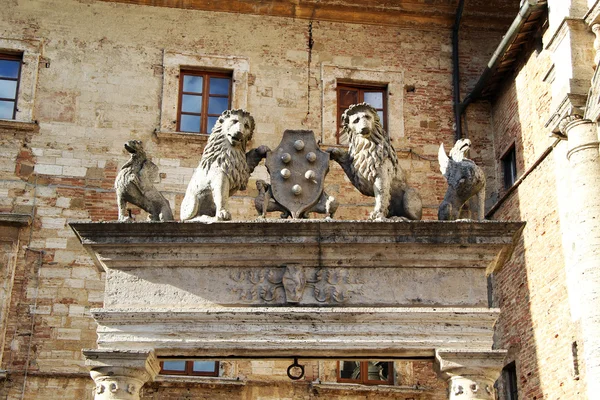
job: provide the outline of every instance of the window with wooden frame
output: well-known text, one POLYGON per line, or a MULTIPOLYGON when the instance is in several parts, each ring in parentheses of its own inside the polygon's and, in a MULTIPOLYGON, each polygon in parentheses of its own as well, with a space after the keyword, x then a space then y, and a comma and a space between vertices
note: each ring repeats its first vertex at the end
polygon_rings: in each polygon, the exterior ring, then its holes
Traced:
POLYGON ((160 362, 160 374, 171 375, 202 376, 215 377, 219 376, 219 361, 191 360, 165 360, 160 362))
POLYGON ((393 370, 393 362, 377 361, 338 361, 338 372, 337 381, 341 383, 356 383, 368 385, 393 385, 394 381, 393 370))
POLYGON ((222 112, 230 108, 231 104, 231 95, 232 77, 231 73, 227 73, 210 71, 188 70, 181 70, 180 75, 179 101, 177 119, 177 130, 181 132, 202 133, 209 134, 222 112))
POLYGON ((516 181, 517 177, 516 162, 516 154, 515 145, 513 144, 506 152, 501 158, 501 162, 503 171, 504 189, 508 189, 512 187, 516 181))
POLYGON ((7 119, 11 120, 15 119, 17 110, 17 96, 19 89, 19 84, 21 72, 22 60, 22 54, 0 53, 0 119, 7 119))
MULTIPOLYGON (((387 86, 374 86, 358 85, 346 83, 341 83, 337 85, 337 126, 340 127, 342 123, 342 115, 344 111, 348 109, 350 105, 366 102, 376 109, 380 119, 383 128, 387 129, 387 86)), ((337 144, 347 144, 347 138, 342 138, 338 129, 337 136, 337 144)))

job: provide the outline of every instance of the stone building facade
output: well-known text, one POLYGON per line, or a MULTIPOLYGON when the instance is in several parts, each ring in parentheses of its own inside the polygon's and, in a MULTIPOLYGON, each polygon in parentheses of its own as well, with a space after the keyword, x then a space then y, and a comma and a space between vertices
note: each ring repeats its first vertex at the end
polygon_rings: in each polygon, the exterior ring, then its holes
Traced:
MULTIPOLYGON (((435 157, 441 142, 449 149, 455 140, 456 124, 453 102, 453 27, 458 37, 459 99, 472 91, 491 66, 487 89, 498 76, 500 83, 465 107, 461 128, 474 144, 470 157, 486 170, 488 219, 528 222, 511 260, 489 278, 490 301, 502 310, 495 329, 495 349, 507 349, 505 372, 497 385, 499 396, 509 396, 513 373, 519 399, 592 399, 599 381, 598 304, 597 182, 600 178, 598 154, 598 97, 596 25, 600 7, 594 0, 528 0, 468 1, 459 19, 460 1, 403 2, 309 1, 193 1, 7 0, 0 10, 0 60, 19 61, 18 76, 0 75, 0 87, 10 95, 13 82, 18 82, 13 97, 2 98, 0 126, 0 227, 3 263, 0 326, 2 379, 0 397, 8 399, 64 398, 92 399, 96 390, 81 350, 97 348, 97 325, 89 310, 104 306, 105 273, 98 270, 67 223, 78 221, 110 221, 118 219, 113 185, 118 169, 128 158, 122 143, 132 139, 141 140, 161 173, 157 186, 170 202, 177 220, 185 188, 202 154, 207 135, 181 132, 180 79, 184 71, 226 74, 231 80, 230 107, 249 109, 257 123, 252 145, 276 147, 285 129, 313 129, 323 148, 337 146, 339 86, 380 91, 385 95, 385 123, 410 184, 422 194, 425 220, 434 220, 446 187, 435 157), (511 40, 502 55, 518 48, 513 57, 504 57, 502 68, 491 64, 504 36, 511 40), (506 35, 517 15, 525 16, 514 37, 506 35)), ((292 383, 285 373, 291 360, 263 359, 220 360, 218 378, 160 374, 140 391, 143 399, 229 398, 252 399, 373 398, 448 399, 447 386, 435 373, 432 358, 395 360, 393 385, 357 385, 338 382, 338 362, 333 359, 306 360, 304 379, 292 383)), ((367 219, 373 200, 361 196, 332 162, 325 189, 341 203, 336 217, 343 220, 367 219)), ((262 165, 254 173, 246 191, 239 192, 231 199, 233 219, 254 220, 255 180, 268 178, 262 165)), ((133 207, 135 220, 145 220, 145 213, 133 207)))

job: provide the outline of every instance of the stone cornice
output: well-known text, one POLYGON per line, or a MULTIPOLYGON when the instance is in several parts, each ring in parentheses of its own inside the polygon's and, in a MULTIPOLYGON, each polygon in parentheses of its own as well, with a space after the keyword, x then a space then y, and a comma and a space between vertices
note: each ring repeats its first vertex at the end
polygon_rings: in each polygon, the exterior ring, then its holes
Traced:
MULTIPOLYGON (((428 29, 432 29, 431 25, 451 28, 454 24, 456 8, 453 4, 441 1, 436 4, 417 2, 403 2, 401 6, 390 7, 388 2, 370 2, 368 6, 363 2, 355 1, 335 2, 303 0, 293 1, 274 0, 258 2, 251 0, 230 0, 226 1, 194 0, 181 1, 171 0, 102 0, 106 2, 123 3, 144 6, 154 6, 206 11, 221 12, 304 19, 312 19, 322 21, 376 25, 399 26, 410 26, 421 25, 428 29)), ((463 26, 489 30, 494 29, 502 31, 509 25, 513 16, 508 10, 504 13, 491 7, 481 7, 466 14, 463 20, 463 26)))

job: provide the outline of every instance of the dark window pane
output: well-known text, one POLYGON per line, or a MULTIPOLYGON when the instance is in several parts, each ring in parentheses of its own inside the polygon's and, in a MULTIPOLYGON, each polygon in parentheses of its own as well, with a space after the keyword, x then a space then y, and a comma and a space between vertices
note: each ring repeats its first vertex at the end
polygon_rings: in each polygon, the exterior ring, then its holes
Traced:
POLYGON ((200 76, 184 75, 183 87, 183 91, 185 92, 189 92, 202 93, 203 83, 203 78, 204 77, 200 76))
POLYGON ((368 380, 373 381, 387 381, 389 376, 388 367, 388 362, 368 362, 368 380))
POLYGON ((183 115, 182 113, 180 123, 180 131, 185 132, 200 132, 200 116, 190 115, 183 115))
POLYGON ((221 78, 211 77, 210 80, 210 94, 227 95, 229 95, 229 87, 230 79, 228 78, 221 78))
POLYGON ((207 132, 208 133, 212 133, 212 130, 217 121, 219 117, 208 117, 207 132))
POLYGON ((345 106, 347 106, 358 103, 358 91, 344 89, 340 89, 340 105, 345 106))
POLYGON ((181 371, 181 372, 185 371, 185 361, 164 361, 163 364, 163 370, 174 371, 181 371))
POLYGON ((379 92, 365 92, 364 95, 364 101, 372 106, 377 109, 382 109, 383 107, 383 93, 379 92))
POLYGON ((352 361, 340 361, 340 378, 345 379, 351 379, 355 380, 360 379, 360 362, 352 361))
POLYGON ((210 114, 219 114, 219 115, 224 111, 228 109, 229 101, 228 103, 228 98, 216 97, 209 97, 209 101, 208 112, 210 114))
POLYGON ((382 124, 383 126, 384 120, 383 111, 377 111, 377 113, 379 117, 380 121, 382 124))
POLYGON ((193 372, 214 372, 215 370, 215 362, 213 361, 194 361, 193 364, 193 372))
POLYGON ((182 112, 201 113, 202 103, 202 96, 194 95, 182 95, 182 103, 181 110, 182 112))
POLYGON ((0 60, 0 77, 11 78, 18 78, 20 63, 20 61, 6 60, 0 60))
POLYGON ((17 81, 0 80, 0 98, 2 98, 15 99, 16 97, 17 81))
POLYGON ((0 101, 0 119, 13 119, 14 109, 14 102, 8 101, 0 101))

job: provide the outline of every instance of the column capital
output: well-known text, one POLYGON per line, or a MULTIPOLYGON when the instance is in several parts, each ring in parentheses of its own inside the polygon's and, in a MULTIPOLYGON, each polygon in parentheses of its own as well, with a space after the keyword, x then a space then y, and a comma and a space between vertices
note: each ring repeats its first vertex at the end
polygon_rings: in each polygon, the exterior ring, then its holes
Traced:
POLYGON ((498 378, 503 367, 507 351, 503 350, 492 350, 488 351, 472 350, 437 350, 435 359, 434 366, 439 376, 448 382, 449 388, 449 400, 493 400, 495 394, 494 383, 498 378))
POLYGON ((96 384, 95 395, 96 400, 112 399, 125 400, 138 400, 141 387, 147 382, 153 380, 161 369, 153 350, 124 350, 102 349, 89 349, 82 351, 86 360, 86 364, 90 369, 90 375, 96 384))

